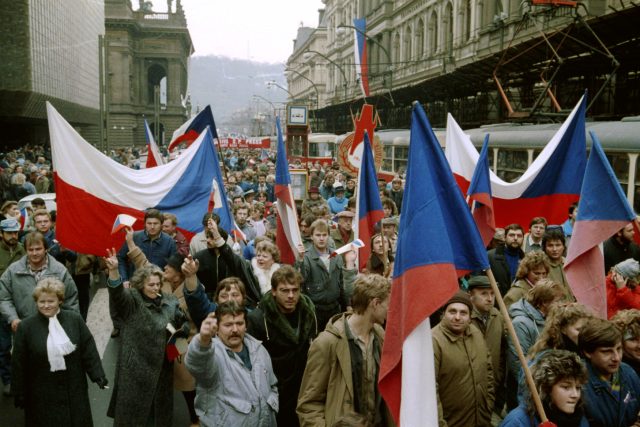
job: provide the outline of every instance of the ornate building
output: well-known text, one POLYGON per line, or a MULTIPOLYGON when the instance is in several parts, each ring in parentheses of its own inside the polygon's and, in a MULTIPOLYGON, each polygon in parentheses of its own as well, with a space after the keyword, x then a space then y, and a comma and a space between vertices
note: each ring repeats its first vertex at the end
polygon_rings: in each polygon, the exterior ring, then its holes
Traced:
POLYGON ((412 100, 419 100, 425 107, 434 126, 444 126, 449 111, 462 125, 473 126, 507 120, 548 121, 564 115, 587 88, 591 100, 588 115, 600 119, 613 119, 640 113, 639 57, 637 53, 640 41, 636 27, 640 19, 640 7, 630 0, 589 0, 579 3, 568 0, 388 0, 325 0, 319 27, 299 34, 286 66, 296 71, 288 74, 288 84, 294 98, 308 97, 313 83, 323 89, 316 114, 319 119, 319 131, 344 132, 352 128, 350 114, 364 102, 355 65, 353 19, 366 18, 365 38, 368 55, 370 95, 366 101, 376 105, 385 128, 408 128, 412 100))
POLYGON ((107 70, 105 86, 107 96, 105 125, 110 146, 145 144, 144 123, 146 119, 158 143, 168 143, 174 130, 187 120, 190 107, 187 92, 188 69, 189 57, 194 51, 181 2, 177 0, 174 9, 173 0, 167 0, 168 10, 165 14, 153 12, 149 2, 139 1, 137 10, 133 10, 130 0, 105 0, 105 66, 107 70))

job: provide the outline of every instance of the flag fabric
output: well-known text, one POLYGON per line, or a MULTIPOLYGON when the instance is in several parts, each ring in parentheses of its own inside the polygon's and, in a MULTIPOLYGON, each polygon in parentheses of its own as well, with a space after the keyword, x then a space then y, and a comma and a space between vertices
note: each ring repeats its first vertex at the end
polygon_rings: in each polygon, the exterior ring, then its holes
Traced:
POLYGON ((276 200, 277 218, 276 243, 280 251, 282 262, 292 264, 299 255, 297 247, 302 244, 298 223, 296 207, 291 188, 291 183, 286 152, 280 122, 280 118, 276 117, 277 138, 276 175, 274 192, 276 200))
POLYGON ((368 134, 366 131, 364 135, 362 158, 358 175, 358 189, 356 195, 356 220, 354 238, 362 240, 366 245, 358 251, 359 267, 360 271, 365 267, 371 253, 371 238, 374 234, 374 225, 384 218, 384 213, 380 197, 374 159, 368 134))
POLYGON ((20 210, 20 221, 19 219, 20 225, 20 229, 23 230, 29 225, 30 218, 28 209, 26 207, 21 209, 20 210))
MULTIPOLYGON (((85 254, 105 255, 106 249, 120 246, 124 240, 124 234, 111 235, 114 218, 123 212, 138 219, 137 226, 142 228, 144 211, 152 207, 178 216, 180 229, 190 235, 202 230, 202 216, 207 211, 213 179, 220 179, 217 155, 210 132, 203 132, 197 140, 174 161, 164 166, 149 169, 135 170, 117 163, 86 142, 64 119, 51 104, 47 103, 47 111, 57 198, 57 211, 56 238, 66 247, 85 254)), ((231 224, 220 208, 217 212, 221 217, 221 226, 228 230, 231 224)))
MULTIPOLYGON (((526 225, 533 217, 542 216, 546 218, 549 224, 560 224, 566 220, 568 207, 578 200, 586 163, 586 144, 585 121, 586 98, 585 94, 559 129, 527 170, 516 182, 507 183, 490 171, 490 176, 493 205, 496 226, 502 227, 511 223, 526 225)), ((479 156, 468 135, 463 132, 450 114, 447 121, 446 142, 446 156, 462 191, 466 192, 475 169, 479 156)))
POLYGON ((488 269, 489 264, 486 251, 465 199, 459 189, 422 107, 416 102, 413 108, 405 191, 403 200, 387 323, 379 379, 379 388, 396 422, 408 426, 438 426, 435 375, 429 316, 445 303, 459 288, 458 277, 468 272, 488 269))
POLYGON ((636 218, 633 210, 629 204, 595 134, 591 131, 592 146, 585 173, 580 199, 578 212, 564 268, 567 280, 578 302, 590 307, 597 315, 607 319, 607 308, 605 282, 604 259, 600 244, 636 218))
POLYGON ((478 160, 467 194, 472 204, 472 214, 485 246, 490 243, 495 233, 495 219, 493 213, 493 204, 491 192, 490 178, 489 171, 490 173, 488 154, 489 135, 487 133, 478 160))
POLYGON ((354 28, 354 48, 356 73, 359 77, 361 89, 365 98, 370 95, 368 77, 368 64, 366 42, 366 19, 363 18, 353 20, 354 28))
POLYGON ((268 160, 269 160, 269 155, 268 150, 264 149, 261 149, 260 159, 263 163, 264 162, 268 160))
POLYGON ((171 142, 167 150, 171 151, 181 143, 186 143, 188 147, 192 142, 196 140, 201 133, 208 127, 214 139, 218 139, 216 127, 210 105, 208 105, 195 116, 187 121, 174 131, 171 142))
POLYGON ((136 218, 130 215, 126 214, 118 214, 113 224, 111 234, 115 234, 127 227, 132 227, 137 220, 136 218))
POLYGON ((161 165, 166 164, 155 141, 152 133, 145 118, 144 122, 145 130, 145 135, 147 147, 147 153, 146 168, 150 168, 161 165))

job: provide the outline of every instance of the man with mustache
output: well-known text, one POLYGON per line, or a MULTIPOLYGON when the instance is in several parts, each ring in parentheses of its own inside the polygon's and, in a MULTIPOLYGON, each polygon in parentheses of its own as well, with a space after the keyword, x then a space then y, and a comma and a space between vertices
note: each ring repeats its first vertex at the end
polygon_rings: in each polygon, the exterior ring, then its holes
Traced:
POLYGON ((612 322, 596 318, 592 318, 580 330, 578 338, 578 349, 585 359, 589 378, 583 390, 587 418, 591 427, 618 426, 637 426, 638 414, 640 407, 640 380, 632 368, 622 361, 622 344, 623 334, 612 322))
MULTIPOLYGON (((18 241, 18 234, 20 230, 20 225, 16 219, 11 217, 0 221, 0 277, 10 265, 21 258, 25 255, 24 247, 18 241)), ((12 344, 11 326, 0 313, 0 378, 3 383, 3 395, 10 395, 11 352, 12 344)))

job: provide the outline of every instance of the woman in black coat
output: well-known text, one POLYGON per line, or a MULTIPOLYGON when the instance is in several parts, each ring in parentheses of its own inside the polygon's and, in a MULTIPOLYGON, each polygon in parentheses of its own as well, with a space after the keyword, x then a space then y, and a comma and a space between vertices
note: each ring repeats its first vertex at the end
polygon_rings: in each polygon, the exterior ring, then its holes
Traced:
POLYGON ((39 282, 34 291, 34 298, 37 304, 38 313, 23 320, 18 327, 15 338, 12 362, 12 378, 11 385, 16 405, 25 409, 25 425, 30 426, 93 426, 86 375, 103 389, 108 384, 101 363, 94 339, 81 316, 73 311, 61 310, 60 307, 64 299, 64 284, 56 278, 45 278, 39 282))
POLYGON ((105 260, 109 273, 108 285, 109 302, 123 321, 123 327, 121 333, 121 344, 116 368, 114 388, 107 414, 114 419, 114 426, 129 426, 133 427, 148 426, 172 426, 173 402, 173 363, 166 350, 168 338, 172 335, 168 330, 168 323, 187 338, 189 330, 188 319, 181 309, 178 300, 171 294, 161 293, 162 272, 156 265, 148 265, 137 269, 130 281, 131 289, 124 289, 118 270, 118 262, 113 249, 105 260))

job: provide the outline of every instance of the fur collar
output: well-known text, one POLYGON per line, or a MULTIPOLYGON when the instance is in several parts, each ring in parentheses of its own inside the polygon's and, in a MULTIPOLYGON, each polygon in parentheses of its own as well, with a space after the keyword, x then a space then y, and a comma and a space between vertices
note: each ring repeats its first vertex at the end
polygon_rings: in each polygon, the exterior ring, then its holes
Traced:
POLYGON ((274 272, 279 268, 280 268, 280 264, 274 262, 269 270, 265 270, 259 267, 257 263, 257 259, 255 257, 251 259, 252 270, 255 276, 258 280, 260 289, 261 296, 271 290, 271 277, 274 272))

